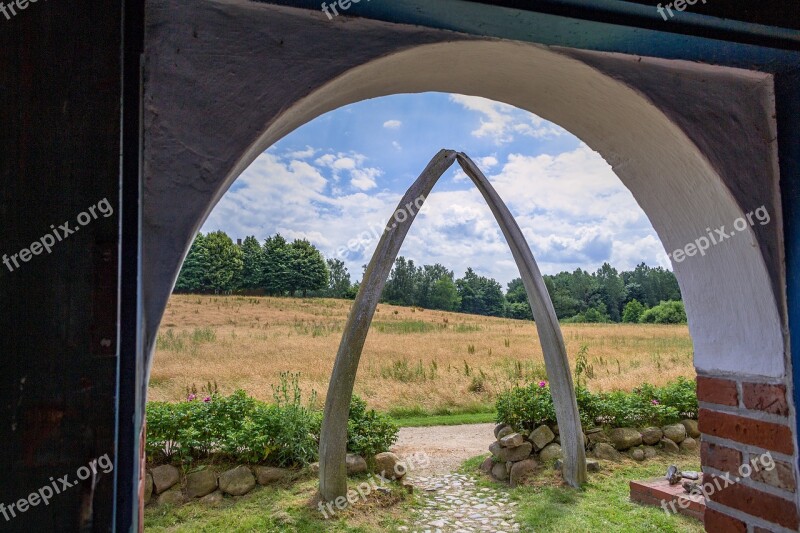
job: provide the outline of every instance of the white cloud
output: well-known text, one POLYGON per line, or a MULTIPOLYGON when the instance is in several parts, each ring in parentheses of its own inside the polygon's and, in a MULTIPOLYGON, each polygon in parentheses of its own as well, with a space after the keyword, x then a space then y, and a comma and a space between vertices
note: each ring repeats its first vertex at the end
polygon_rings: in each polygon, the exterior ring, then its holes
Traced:
POLYGON ((398 120, 389 120, 383 123, 383 127, 389 129, 395 129, 399 128, 402 124, 402 122, 398 120))
POLYGON ((393 140, 392 145, 396 150, 401 151, 402 149, 402 147, 399 142, 393 140))
POLYGON ((499 145, 513 141, 515 133, 536 138, 542 138, 558 136, 567 132, 561 128, 535 115, 506 104, 480 97, 452 94, 450 99, 468 110, 482 114, 480 127, 471 132, 473 136, 480 138, 489 137, 494 143, 499 145))
POLYGON ((307 159, 313 157, 316 153, 318 151, 310 146, 307 146, 305 150, 289 152, 286 156, 291 159, 307 159))

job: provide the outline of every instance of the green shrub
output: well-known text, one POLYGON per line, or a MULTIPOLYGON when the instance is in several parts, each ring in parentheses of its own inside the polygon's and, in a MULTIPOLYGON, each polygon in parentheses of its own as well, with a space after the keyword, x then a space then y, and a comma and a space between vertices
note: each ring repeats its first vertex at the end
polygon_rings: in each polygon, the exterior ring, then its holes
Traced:
MULTIPOLYGON (((268 404, 249 397, 244 391, 238 390, 228 396, 213 394, 201 397, 191 392, 186 401, 176 403, 149 402, 147 406, 146 454, 152 463, 171 462, 186 464, 214 455, 234 462, 265 463, 284 467, 305 465, 317 460, 322 414, 315 404, 314 392, 307 403, 303 403, 297 374, 284 373, 278 387, 273 387, 273 403, 268 404)), ((386 417, 366 408, 366 403, 354 395, 348 425, 348 450, 368 456, 387 450, 396 441, 398 428, 386 417)))
POLYGON ((638 323, 642 315, 646 309, 646 307, 636 299, 633 299, 626 304, 623 310, 622 319, 623 323, 638 323))
POLYGON ((684 305, 682 301, 661 301, 658 305, 646 310, 640 315, 640 323, 671 324, 682 324, 687 322, 687 317, 685 311, 684 305))
MULTIPOLYGON (((582 386, 576 386, 576 397, 582 425, 587 428, 595 425, 596 421, 615 427, 642 427, 652 425, 659 426, 676 422, 683 418, 697 418, 697 402, 695 382, 680 378, 660 388, 645 384, 629 393, 621 391, 606 393, 592 393, 582 386)), ((542 424, 553 424, 557 423, 549 386, 543 381, 522 387, 516 386, 500 394, 496 402, 497 418, 498 423, 507 423, 519 432, 527 432, 542 424)))
POLYGON ((367 409, 366 402, 357 395, 353 395, 350 408, 348 424, 348 451, 370 458, 374 455, 388 450, 390 446, 396 442, 399 430, 389 417, 382 415, 371 409, 367 409))

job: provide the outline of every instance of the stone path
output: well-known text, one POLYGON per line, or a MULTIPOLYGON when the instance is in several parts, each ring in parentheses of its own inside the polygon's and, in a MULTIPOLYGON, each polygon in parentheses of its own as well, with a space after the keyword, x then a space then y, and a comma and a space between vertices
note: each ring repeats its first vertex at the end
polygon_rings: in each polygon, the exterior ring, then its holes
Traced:
POLYGON ((411 533, 470 533, 474 532, 513 533, 520 531, 520 526, 515 520, 516 503, 510 502, 504 491, 476 486, 476 476, 452 473, 458 469, 463 461, 481 454, 488 454, 488 447, 494 439, 493 430, 494 424, 469 424, 468 425, 401 428, 398 441, 392 450, 402 457, 410 454, 425 453, 429 461, 424 467, 409 471, 407 478, 414 486, 416 492, 421 495, 424 508, 417 514, 417 524, 410 526, 401 526, 397 530, 411 533))
POLYGON ((457 474, 444 474, 431 477, 411 477, 410 480, 423 496, 424 506, 418 517, 418 524, 413 527, 400 527, 398 530, 419 533, 457 533, 478 532, 509 533, 521 531, 514 518, 516 503, 510 502, 506 494, 493 488, 476 487, 475 478, 469 475, 457 474))

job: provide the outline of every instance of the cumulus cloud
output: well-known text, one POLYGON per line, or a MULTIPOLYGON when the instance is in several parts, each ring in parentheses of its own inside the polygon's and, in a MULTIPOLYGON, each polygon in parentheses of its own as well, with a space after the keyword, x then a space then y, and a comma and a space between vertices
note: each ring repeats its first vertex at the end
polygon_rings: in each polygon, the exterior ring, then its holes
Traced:
POLYGON ((451 101, 459 104, 466 109, 481 114, 480 126, 471 132, 473 136, 480 138, 489 138, 496 144, 505 144, 514 140, 514 134, 519 134, 536 138, 542 138, 559 136, 567 132, 561 128, 535 115, 506 104, 479 97, 454 94, 450 96, 451 101))

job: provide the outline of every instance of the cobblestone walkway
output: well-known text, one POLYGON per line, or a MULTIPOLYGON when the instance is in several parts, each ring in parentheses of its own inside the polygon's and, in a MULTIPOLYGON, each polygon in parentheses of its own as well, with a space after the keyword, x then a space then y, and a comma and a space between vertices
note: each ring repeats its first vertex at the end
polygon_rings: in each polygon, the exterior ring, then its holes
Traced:
POLYGON ((476 487, 475 478, 461 474, 443 474, 430 477, 417 477, 410 480, 422 495, 425 507, 420 513, 417 526, 403 526, 398 530, 419 533, 458 533, 477 532, 510 533, 520 531, 520 526, 515 520, 515 502, 510 502, 504 493, 490 488, 476 487))

